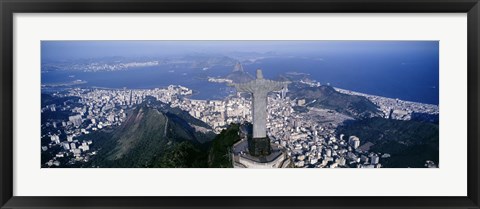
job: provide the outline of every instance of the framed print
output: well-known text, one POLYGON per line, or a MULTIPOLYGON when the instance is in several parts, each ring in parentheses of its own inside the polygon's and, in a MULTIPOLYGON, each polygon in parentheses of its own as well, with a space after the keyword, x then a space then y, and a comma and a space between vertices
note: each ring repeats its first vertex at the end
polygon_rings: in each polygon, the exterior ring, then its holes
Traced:
POLYGON ((445 1, 290 1, 161 1, 40 1, 2 1, 1 112, 1 208, 208 208, 213 207, 230 208, 479 208, 478 181, 478 113, 479 5, 477 0, 445 1))

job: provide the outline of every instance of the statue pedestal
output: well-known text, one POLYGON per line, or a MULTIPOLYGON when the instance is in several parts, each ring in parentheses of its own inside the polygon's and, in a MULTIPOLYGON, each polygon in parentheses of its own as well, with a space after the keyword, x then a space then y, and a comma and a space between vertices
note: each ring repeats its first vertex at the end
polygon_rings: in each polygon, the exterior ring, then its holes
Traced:
POLYGON ((249 141, 252 141, 252 139, 245 138, 233 145, 232 154, 232 161, 234 168, 285 168, 290 166, 291 162, 283 148, 276 144, 270 143, 269 138, 260 138, 263 140, 254 140, 253 145, 249 146, 249 141), (258 153, 264 153, 263 155, 254 155, 250 154, 250 149, 252 149, 258 153), (268 150, 264 150, 267 148, 268 146, 268 150), (266 153, 268 151, 268 155, 266 153))
POLYGON ((259 157, 271 155, 271 149, 270 140, 268 137, 260 138, 250 138, 249 136, 248 141, 248 150, 250 155, 259 157))

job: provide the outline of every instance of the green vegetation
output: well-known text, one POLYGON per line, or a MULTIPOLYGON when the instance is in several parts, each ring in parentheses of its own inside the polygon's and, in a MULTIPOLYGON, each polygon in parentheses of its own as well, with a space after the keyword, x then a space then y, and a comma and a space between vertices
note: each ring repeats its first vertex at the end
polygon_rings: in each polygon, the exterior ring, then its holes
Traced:
POLYGON ((190 142, 185 141, 183 142, 177 143, 165 152, 162 156, 157 158, 153 158, 151 164, 147 167, 175 168, 204 168, 208 167, 207 158, 208 160, 208 155, 206 151, 196 146, 190 142))
POLYGON ((381 153, 389 153, 392 157, 382 159, 382 165, 385 167, 403 168, 408 167, 424 167, 425 160, 431 160, 438 164, 439 156, 439 128, 436 124, 424 122, 395 120, 380 118, 370 118, 366 119, 353 121, 337 129, 337 133, 343 133, 347 137, 353 135, 358 136, 362 144, 369 142, 376 144, 371 147, 370 151, 381 153))
POLYGON ((155 107, 140 106, 135 109, 127 113, 128 116, 125 122, 120 126, 115 128, 102 130, 82 137, 93 139, 93 148, 98 150, 98 154, 92 157, 91 161, 81 166, 90 167, 142 168, 140 167, 186 168, 193 167, 197 168, 214 167, 232 167, 229 151, 234 143, 240 139, 239 134, 239 125, 233 124, 228 128, 214 138, 214 133, 206 133, 198 132, 189 124, 195 124, 202 127, 209 127, 206 124, 176 109, 170 109, 155 107))
POLYGON ((202 142, 211 140, 214 133, 208 134, 198 132, 186 121, 172 113, 160 112, 157 108, 141 106, 127 113, 129 115, 122 125, 111 130, 104 130, 85 137, 94 139, 93 147, 98 150, 98 155, 96 155, 88 166, 103 167, 170 167, 172 162, 180 162, 174 167, 206 166, 206 163, 195 162, 200 160, 190 160, 186 158, 196 159, 205 147, 202 142))
POLYGON ((239 124, 231 124, 230 127, 222 131, 213 141, 209 152, 208 163, 209 167, 220 168, 229 168, 233 167, 231 158, 231 154, 230 150, 234 144, 240 140, 239 132, 240 126, 239 124))

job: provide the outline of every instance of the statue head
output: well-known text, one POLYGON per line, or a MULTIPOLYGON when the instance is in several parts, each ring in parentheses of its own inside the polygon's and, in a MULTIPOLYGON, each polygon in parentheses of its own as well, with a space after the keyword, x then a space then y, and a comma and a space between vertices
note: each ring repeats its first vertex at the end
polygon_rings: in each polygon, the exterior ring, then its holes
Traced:
POLYGON ((256 79, 263 79, 263 74, 261 69, 257 69, 256 72, 256 79))

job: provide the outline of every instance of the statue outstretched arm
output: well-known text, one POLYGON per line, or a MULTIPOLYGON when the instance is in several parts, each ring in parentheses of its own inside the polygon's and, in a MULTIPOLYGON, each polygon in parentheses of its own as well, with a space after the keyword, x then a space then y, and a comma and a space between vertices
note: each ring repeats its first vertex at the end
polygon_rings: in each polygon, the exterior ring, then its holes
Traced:
POLYGON ((237 91, 242 92, 248 92, 252 93, 253 92, 250 84, 248 83, 239 83, 241 84, 235 83, 230 83, 226 85, 231 86, 232 86, 236 88, 237 91))

